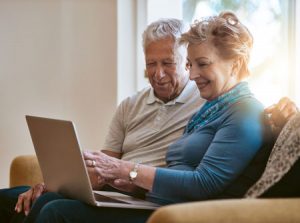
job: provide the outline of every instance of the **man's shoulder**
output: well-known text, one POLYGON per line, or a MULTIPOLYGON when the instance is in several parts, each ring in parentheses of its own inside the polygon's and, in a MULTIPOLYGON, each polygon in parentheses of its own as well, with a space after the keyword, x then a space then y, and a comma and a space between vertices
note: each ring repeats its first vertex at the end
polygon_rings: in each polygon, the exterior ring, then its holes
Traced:
POLYGON ((129 96, 122 101, 121 104, 124 105, 133 105, 140 102, 148 99, 150 93, 152 88, 149 86, 146 87, 140 90, 133 94, 134 95, 129 96))

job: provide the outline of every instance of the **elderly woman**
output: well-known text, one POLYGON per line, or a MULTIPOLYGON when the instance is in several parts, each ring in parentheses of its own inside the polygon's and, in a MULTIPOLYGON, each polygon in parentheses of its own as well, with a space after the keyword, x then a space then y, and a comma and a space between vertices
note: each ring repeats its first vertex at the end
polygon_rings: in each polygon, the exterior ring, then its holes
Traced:
MULTIPOLYGON (((112 158, 100 152, 85 153, 86 164, 94 168, 100 179, 104 180, 114 187, 127 192, 134 192, 138 187, 148 192, 145 199, 161 204, 169 204, 189 201, 211 199, 218 197, 228 192, 227 188, 239 177, 255 155, 269 141, 270 129, 264 124, 263 115, 263 106, 253 96, 248 87, 247 83, 242 80, 249 75, 248 66, 249 56, 252 45, 252 37, 248 30, 233 13, 225 12, 218 16, 210 17, 195 23, 187 33, 183 34, 179 44, 187 45, 188 53, 188 68, 190 72, 190 79, 195 81, 200 91, 201 96, 207 100, 206 104, 191 118, 182 137, 170 146, 166 156, 168 168, 157 168, 112 158)), ((151 212, 146 210, 133 210, 110 208, 95 208, 74 200, 63 199, 50 202, 41 210, 37 222, 123 222, 145 222, 151 212), (75 208, 78 212, 74 213, 75 208)))

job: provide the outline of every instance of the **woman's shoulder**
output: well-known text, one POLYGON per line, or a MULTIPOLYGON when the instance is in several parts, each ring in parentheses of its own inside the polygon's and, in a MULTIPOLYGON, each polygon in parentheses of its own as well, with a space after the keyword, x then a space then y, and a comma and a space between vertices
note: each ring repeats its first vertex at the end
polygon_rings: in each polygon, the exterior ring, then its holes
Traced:
POLYGON ((249 123, 254 122, 260 122, 263 120, 264 116, 264 107, 262 103, 260 101, 253 97, 248 97, 242 99, 236 103, 232 104, 228 109, 223 115, 223 122, 238 123, 245 122, 249 123))
POLYGON ((229 110, 230 110, 235 113, 240 114, 257 113, 261 113, 264 111, 264 107, 262 103, 257 99, 254 97, 247 97, 245 98, 244 98, 239 101, 231 106, 229 110))

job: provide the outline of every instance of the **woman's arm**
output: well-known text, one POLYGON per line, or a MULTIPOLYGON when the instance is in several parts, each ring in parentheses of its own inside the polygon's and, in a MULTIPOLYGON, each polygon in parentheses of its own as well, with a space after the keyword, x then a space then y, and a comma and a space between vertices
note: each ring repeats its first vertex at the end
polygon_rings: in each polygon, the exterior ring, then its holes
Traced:
POLYGON ((140 187, 147 190, 152 190, 153 181, 155 174, 155 170, 156 168, 144 165, 138 165, 137 176, 131 183, 130 179, 129 174, 134 168, 136 164, 132 162, 126 161, 121 160, 107 155, 101 152, 90 152, 84 151, 84 158, 88 167, 92 169, 99 178, 103 179, 111 185, 119 188, 117 189, 122 189, 128 191, 128 192, 136 190, 135 186, 140 187))

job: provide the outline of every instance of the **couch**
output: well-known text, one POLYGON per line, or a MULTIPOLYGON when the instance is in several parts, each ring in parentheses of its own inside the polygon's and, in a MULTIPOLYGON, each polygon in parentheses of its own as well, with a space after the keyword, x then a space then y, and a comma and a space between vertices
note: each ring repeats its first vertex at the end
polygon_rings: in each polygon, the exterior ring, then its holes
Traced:
MULTIPOLYGON (((300 223, 300 198, 278 199, 242 199, 220 200, 210 201, 192 202, 161 207, 152 214, 147 223, 300 223)), ((33 185, 39 182, 42 182, 42 175, 36 157, 31 155, 16 157, 12 162, 10 170, 10 187, 21 185, 33 185)))

